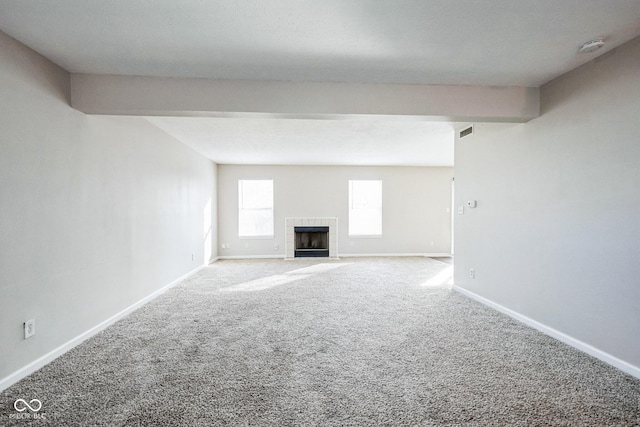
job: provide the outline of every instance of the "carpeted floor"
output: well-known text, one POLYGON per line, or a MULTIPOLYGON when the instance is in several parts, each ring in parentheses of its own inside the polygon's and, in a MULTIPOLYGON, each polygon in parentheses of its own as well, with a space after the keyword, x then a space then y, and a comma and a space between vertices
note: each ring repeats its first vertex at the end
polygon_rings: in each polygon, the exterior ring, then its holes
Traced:
POLYGON ((343 426, 533 425, 622 426, 640 425, 640 381, 450 290, 450 265, 435 260, 416 258, 347 259, 332 261, 219 261, 2 393, 0 425, 48 424, 58 426, 120 425, 343 426), (19 398, 41 400, 40 420, 17 419, 13 403, 19 398))

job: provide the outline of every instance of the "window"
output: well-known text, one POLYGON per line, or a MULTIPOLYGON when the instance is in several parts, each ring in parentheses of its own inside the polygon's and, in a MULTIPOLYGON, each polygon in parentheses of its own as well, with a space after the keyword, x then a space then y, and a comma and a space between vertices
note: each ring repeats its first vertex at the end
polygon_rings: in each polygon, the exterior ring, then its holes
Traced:
POLYGON ((349 236, 382 236, 382 181, 378 180, 349 180, 349 236))
POLYGON ((273 180, 239 180, 239 237, 272 237, 274 233, 273 194, 273 180))

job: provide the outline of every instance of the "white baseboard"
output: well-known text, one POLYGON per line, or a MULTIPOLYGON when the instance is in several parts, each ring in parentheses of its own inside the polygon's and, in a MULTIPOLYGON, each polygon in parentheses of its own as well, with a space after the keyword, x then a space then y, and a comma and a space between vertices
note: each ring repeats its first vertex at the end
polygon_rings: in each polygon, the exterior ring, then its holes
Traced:
POLYGON ((451 257, 451 253, 374 253, 370 254, 364 253, 354 253, 356 254, 348 253, 342 253, 337 256, 346 258, 349 257, 451 257))
MULTIPOLYGON (((451 257, 451 253, 374 253, 370 254, 364 253, 357 254, 344 253, 338 254, 337 258, 359 257, 451 257)), ((285 255, 244 255, 222 256, 216 257, 216 260, 231 260, 254 259, 286 259, 285 255)), ((299 259, 305 259, 304 257, 299 259)), ((329 258, 332 259, 337 259, 335 258, 329 258)))
POLYGON ((505 314, 541 332, 569 345, 594 357, 627 373, 639 379, 640 379, 640 368, 622 360, 588 344, 550 327, 492 301, 461 287, 454 285, 452 289, 466 296, 505 314))
POLYGON ((232 260, 255 259, 283 259, 286 257, 283 255, 279 255, 275 254, 277 255, 241 255, 225 256, 221 256, 217 257, 217 259, 222 260, 232 260))
POLYGON ((2 391, 51 362, 55 359, 113 324, 124 317, 157 297, 172 287, 198 272, 206 266, 201 264, 201 266, 182 276, 147 296, 102 322, 46 354, 4 378, 0 380, 0 391, 2 391))

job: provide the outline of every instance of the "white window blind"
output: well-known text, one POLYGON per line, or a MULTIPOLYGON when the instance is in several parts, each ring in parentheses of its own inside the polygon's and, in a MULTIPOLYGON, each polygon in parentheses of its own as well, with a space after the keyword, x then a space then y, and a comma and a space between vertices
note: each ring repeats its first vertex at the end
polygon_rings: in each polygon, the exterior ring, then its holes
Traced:
POLYGON ((382 180, 349 180, 349 236, 378 236, 382 235, 382 180))
POLYGON ((239 180, 239 237, 270 237, 274 235, 273 196, 273 180, 239 180))

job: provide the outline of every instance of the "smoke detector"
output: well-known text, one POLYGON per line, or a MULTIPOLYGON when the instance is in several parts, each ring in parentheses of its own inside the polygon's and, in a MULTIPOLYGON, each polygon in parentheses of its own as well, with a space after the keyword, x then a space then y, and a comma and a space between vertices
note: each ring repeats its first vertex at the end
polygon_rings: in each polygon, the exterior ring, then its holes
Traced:
POLYGON ((603 39, 595 39, 587 41, 580 46, 579 51, 581 53, 589 53, 597 50, 604 46, 604 42, 603 39))

